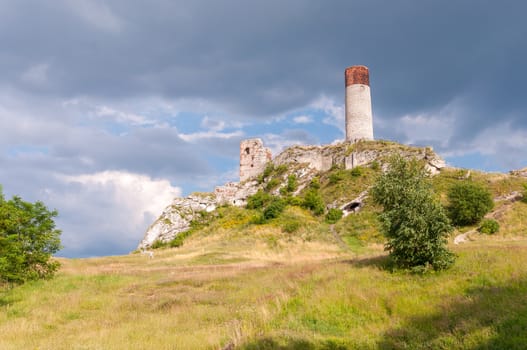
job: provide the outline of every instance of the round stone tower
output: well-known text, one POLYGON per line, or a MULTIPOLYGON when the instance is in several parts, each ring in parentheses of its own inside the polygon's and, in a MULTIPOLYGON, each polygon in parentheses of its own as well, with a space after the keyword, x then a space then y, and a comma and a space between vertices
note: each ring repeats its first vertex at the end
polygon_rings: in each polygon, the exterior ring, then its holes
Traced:
POLYGON ((360 140, 373 140, 373 133, 372 110, 371 98, 369 82, 369 72, 367 66, 359 66, 346 67, 345 74, 345 84, 346 88, 345 97, 345 110, 346 132, 346 141, 354 142, 360 140))

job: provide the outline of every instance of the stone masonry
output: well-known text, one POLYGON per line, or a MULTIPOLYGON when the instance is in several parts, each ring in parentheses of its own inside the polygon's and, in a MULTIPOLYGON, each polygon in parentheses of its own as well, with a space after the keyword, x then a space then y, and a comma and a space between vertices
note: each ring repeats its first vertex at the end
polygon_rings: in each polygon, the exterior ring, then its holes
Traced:
POLYGON ((254 138, 241 141, 240 146, 240 182, 253 178, 263 172, 267 163, 272 160, 272 154, 270 150, 264 147, 262 140, 258 138, 254 138))
POLYGON ((361 140, 373 140, 373 131, 372 106, 369 79, 369 71, 367 67, 363 66, 353 66, 345 69, 345 109, 346 131, 346 141, 355 142, 361 140))

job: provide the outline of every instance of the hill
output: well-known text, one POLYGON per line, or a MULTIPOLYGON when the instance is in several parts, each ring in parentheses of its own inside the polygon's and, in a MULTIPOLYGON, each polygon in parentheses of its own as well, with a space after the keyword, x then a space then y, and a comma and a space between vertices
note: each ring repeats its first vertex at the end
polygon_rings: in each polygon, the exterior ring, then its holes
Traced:
POLYGON ((235 197, 245 190, 245 205, 255 193, 269 203, 275 195, 283 201, 283 209, 277 216, 261 219, 265 208, 219 203, 213 194, 193 194, 198 209, 171 205, 156 222, 167 228, 173 227, 172 217, 189 225, 165 241, 157 240, 152 258, 138 251, 131 255, 88 259, 61 259, 62 267, 56 278, 23 285, 0 293, 0 349, 442 349, 522 349, 527 342, 527 309, 524 302, 527 289, 527 204, 520 200, 527 181, 521 175, 498 174, 441 167, 432 180, 436 194, 446 204, 446 191, 454 184, 469 179, 489 188, 495 200, 495 208, 489 215, 500 223, 500 231, 493 235, 480 234, 471 227, 463 227, 451 235, 450 248, 459 256, 453 268, 445 272, 421 275, 393 272, 386 268, 386 256, 377 227, 376 214, 379 210, 364 193, 382 170, 385 159, 393 152, 417 156, 428 164, 440 165, 440 159, 430 149, 416 148, 385 142, 367 142, 354 145, 342 144, 324 147, 296 147, 287 150, 255 180, 233 185, 235 197), (308 193, 316 190, 326 207, 343 209, 350 214, 332 224, 303 203, 308 193), (325 164, 319 169, 302 161, 301 152, 324 155, 337 161, 325 164), (362 163, 346 169, 346 160, 353 154, 354 160, 363 159, 362 163), (453 244, 458 235, 465 235, 465 244, 453 244))

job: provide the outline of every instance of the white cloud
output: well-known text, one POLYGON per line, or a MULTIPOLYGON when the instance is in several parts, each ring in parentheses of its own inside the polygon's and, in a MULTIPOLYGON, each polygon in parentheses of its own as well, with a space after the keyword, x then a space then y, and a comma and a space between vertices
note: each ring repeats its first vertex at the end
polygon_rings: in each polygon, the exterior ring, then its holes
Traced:
POLYGON ((46 193, 51 204, 58 207, 67 208, 66 217, 60 220, 63 227, 63 242, 66 253, 87 251, 90 246, 92 251, 101 250, 101 245, 110 244, 132 250, 139 241, 148 226, 157 218, 165 207, 170 204, 173 199, 181 195, 181 189, 171 185, 169 181, 162 179, 153 179, 149 176, 122 171, 105 171, 96 173, 72 176, 58 175, 58 179, 64 184, 63 188, 46 189, 46 193))
POLYGON ((107 106, 98 106, 96 109, 95 114, 100 117, 107 117, 112 119, 119 123, 128 124, 134 126, 157 126, 161 125, 154 120, 138 114, 132 113, 123 112, 107 106))
POLYGON ((238 131, 224 133, 216 131, 210 131, 200 132, 185 134, 178 134, 182 139, 188 142, 195 142, 204 139, 210 139, 214 138, 221 139, 228 139, 241 137, 245 134, 240 130, 236 130, 238 131))
POLYGON ((324 123, 334 126, 339 129, 343 134, 345 131, 345 123, 344 108, 344 104, 339 104, 335 102, 335 100, 325 96, 321 96, 311 104, 311 107, 317 109, 321 110, 327 115, 323 120, 324 123))
POLYGON ((98 29, 106 32, 117 33, 121 31, 124 25, 123 20, 113 13, 109 7, 104 2, 95 0, 67 0, 63 3, 70 8, 77 16, 89 24, 98 29))
POLYGON ((313 118, 310 116, 304 115, 300 115, 302 116, 297 116, 293 118, 293 121, 298 124, 308 124, 313 122, 313 118))

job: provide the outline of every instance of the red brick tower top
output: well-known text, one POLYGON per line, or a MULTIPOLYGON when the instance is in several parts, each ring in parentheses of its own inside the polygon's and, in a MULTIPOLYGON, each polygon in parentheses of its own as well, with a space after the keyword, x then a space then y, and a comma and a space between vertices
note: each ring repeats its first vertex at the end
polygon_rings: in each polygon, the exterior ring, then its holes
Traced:
POLYGON ((358 66, 353 66, 346 68, 345 73, 345 82, 346 86, 357 84, 363 84, 369 86, 369 71, 367 67, 360 65, 356 65, 358 66))

